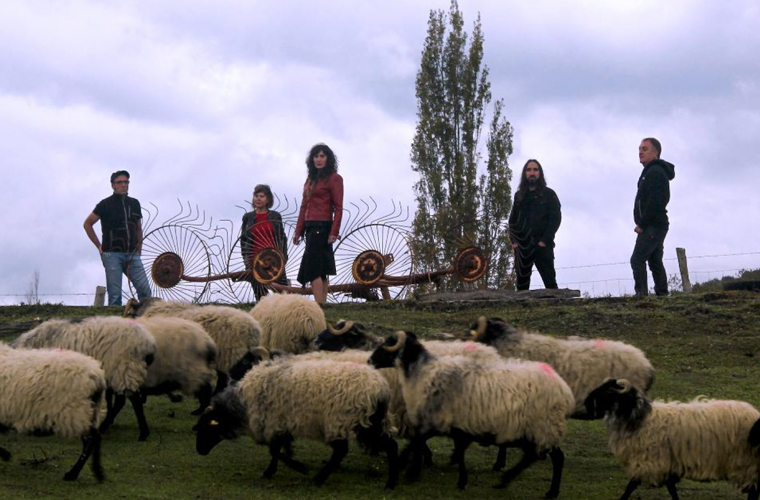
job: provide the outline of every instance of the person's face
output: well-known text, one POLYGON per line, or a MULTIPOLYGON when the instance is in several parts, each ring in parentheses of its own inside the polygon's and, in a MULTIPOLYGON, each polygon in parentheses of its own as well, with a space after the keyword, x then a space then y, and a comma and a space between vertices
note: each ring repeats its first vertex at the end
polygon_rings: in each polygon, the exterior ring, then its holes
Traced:
POLYGON ((534 186, 540 178, 540 172, 538 164, 534 162, 529 162, 525 168, 524 173, 525 177, 528 182, 530 186, 534 186))
POLYGON ((325 167, 327 164, 327 156, 323 151, 319 151, 316 155, 313 156, 314 164, 317 169, 321 169, 325 167))
POLYGON ((129 180, 126 176, 122 175, 114 179, 112 183, 112 187, 113 191, 117 194, 124 195, 128 193, 129 180))
POLYGON ((269 201, 268 196, 263 192, 259 192, 254 194, 253 199, 253 205, 255 209, 260 210, 266 209, 269 201))
POLYGON ((649 163, 658 158, 658 152, 649 141, 643 140, 639 147, 639 155, 640 163, 644 166, 648 165, 649 163))

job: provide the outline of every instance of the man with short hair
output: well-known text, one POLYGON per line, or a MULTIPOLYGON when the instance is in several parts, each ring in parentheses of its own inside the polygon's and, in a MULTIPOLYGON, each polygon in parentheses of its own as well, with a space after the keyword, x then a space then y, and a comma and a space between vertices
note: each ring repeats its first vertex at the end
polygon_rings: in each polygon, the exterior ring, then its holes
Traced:
POLYGON ((534 263, 540 275, 546 289, 558 289, 554 261, 554 237, 561 223, 561 205, 556 194, 547 184, 541 164, 536 159, 529 159, 524 165, 519 186, 515 196, 509 219, 509 234, 515 258, 514 267, 517 279, 516 290, 529 290, 532 271, 534 263))
POLYGON ((663 263, 664 241, 669 229, 669 221, 666 208, 670 198, 669 182, 675 177, 674 165, 659 158, 662 150, 660 141, 654 138, 644 138, 639 147, 639 157, 643 170, 638 181, 638 189, 635 200, 634 209, 635 231, 638 235, 630 261, 634 279, 635 296, 641 298, 648 295, 648 290, 646 264, 648 264, 653 276, 654 289, 657 296, 668 296, 667 275, 663 263))
POLYGON ((130 174, 125 170, 119 170, 111 175, 111 184, 113 195, 100 201, 83 223, 86 234, 99 251, 105 270, 109 306, 122 305, 122 274, 126 274, 134 285, 140 300, 151 297, 151 291, 140 256, 143 237, 141 207, 138 200, 128 196, 130 174), (101 220, 102 236, 102 245, 92 226, 101 220))

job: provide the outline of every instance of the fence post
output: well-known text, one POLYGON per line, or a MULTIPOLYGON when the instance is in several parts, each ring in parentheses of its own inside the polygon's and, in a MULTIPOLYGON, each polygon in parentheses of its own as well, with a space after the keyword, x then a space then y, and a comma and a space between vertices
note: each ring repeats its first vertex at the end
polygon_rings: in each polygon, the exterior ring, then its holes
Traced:
POLYGON ((95 296, 93 306, 96 307, 105 307, 105 301, 106 287, 102 286, 96 286, 95 296))
POLYGON ((677 257, 681 276, 683 291, 686 293, 692 293, 692 284, 691 286, 688 270, 686 252, 685 248, 676 248, 677 257))

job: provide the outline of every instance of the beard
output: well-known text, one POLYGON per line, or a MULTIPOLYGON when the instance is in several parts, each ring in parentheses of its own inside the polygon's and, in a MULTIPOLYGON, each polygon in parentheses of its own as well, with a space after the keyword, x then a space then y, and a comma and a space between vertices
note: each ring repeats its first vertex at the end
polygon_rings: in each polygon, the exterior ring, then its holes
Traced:
POLYGON ((536 187, 538 183, 538 179, 534 177, 530 177, 526 179, 529 187, 536 187))

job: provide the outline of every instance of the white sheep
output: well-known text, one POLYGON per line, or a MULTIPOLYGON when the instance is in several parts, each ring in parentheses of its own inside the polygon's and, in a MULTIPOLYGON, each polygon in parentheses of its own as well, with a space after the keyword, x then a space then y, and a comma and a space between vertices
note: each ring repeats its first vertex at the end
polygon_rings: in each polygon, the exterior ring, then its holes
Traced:
POLYGON ((757 439, 750 438, 760 430, 760 412, 747 402, 698 398, 688 403, 655 401, 651 402, 641 390, 624 379, 610 379, 591 392, 585 402, 590 415, 595 418, 604 418, 609 434, 609 444, 612 452, 631 478, 621 499, 627 500, 642 482, 657 486, 665 485, 674 500, 678 499, 676 484, 682 477, 699 481, 728 480, 748 494, 748 500, 757 500, 760 493, 760 451, 757 439))
MULTIPOLYGON (((179 390, 185 395, 198 397, 201 410, 207 407, 210 401, 212 390, 211 384, 214 376, 212 367, 217 347, 207 332, 197 323, 179 318, 152 317, 150 318, 141 318, 137 321, 147 328, 154 337, 157 347, 156 359, 148 368, 147 376, 140 390, 143 396, 162 394, 168 394, 175 390, 179 390)), ((140 429, 139 440, 144 441, 149 436, 149 430, 142 406, 134 407, 140 429)), ((200 414, 199 410, 194 414, 200 414)))
POLYGON ((251 316, 257 320, 261 326, 261 336, 260 345, 268 349, 277 349, 297 354, 310 350, 315 336, 326 328, 327 324, 324 313, 319 304, 303 296, 294 294, 272 294, 262 298, 250 311, 251 316))
POLYGON ((398 332, 373 352, 369 362, 378 368, 397 367, 402 383, 409 421, 414 430, 412 444, 417 454, 411 470, 412 478, 420 472, 422 457, 419 452, 425 440, 436 435, 450 436, 455 443, 454 458, 459 467, 458 488, 463 489, 468 482, 464 458, 465 451, 471 443, 506 445, 520 447, 524 453, 520 462, 503 474, 499 487, 504 487, 532 463, 547 453, 552 458, 553 472, 550 490, 545 494, 549 498, 555 498, 559 492, 564 456, 560 446, 565 434, 566 418, 573 409, 574 401, 570 388, 548 364, 517 360, 485 362, 463 356, 438 356, 428 351, 413 333, 398 332))
POLYGON ((324 442, 334 449, 331 458, 314 478, 315 484, 322 484, 339 465, 347 453, 349 436, 355 435, 359 442, 370 449, 384 449, 387 455, 389 472, 386 488, 393 488, 398 480, 397 444, 390 435, 386 415, 390 394, 388 384, 378 372, 365 363, 337 363, 327 360, 300 361, 296 355, 261 364, 250 370, 239 383, 230 385, 225 391, 212 399, 212 404, 196 425, 197 436, 196 447, 199 454, 205 455, 222 440, 237 437, 236 430, 247 429, 256 443, 268 445, 272 459, 264 474, 268 479, 274 475, 279 459, 299 472, 305 472, 305 466, 282 453, 281 448, 289 446, 293 439, 306 438, 324 442))
MULTIPOLYGON (((14 349, 0 342, 0 429, 13 429, 19 433, 52 434, 66 438, 81 438, 83 446, 79 459, 64 476, 64 480, 75 480, 88 459, 92 456, 92 468, 97 481, 103 481, 103 473, 100 458, 100 437, 98 426, 101 404, 106 385, 104 372, 99 362, 88 356, 73 351, 42 349, 38 350, 14 349)), ((0 459, 6 461, 10 459, 10 453, 0 446, 0 459)))
POLYGON ((165 301, 154 299, 146 300, 142 303, 130 298, 125 307, 125 316, 152 317, 166 316, 183 318, 200 324, 212 338, 217 347, 216 362, 217 378, 216 393, 224 389, 228 383, 230 370, 248 353, 259 345, 262 329, 258 322, 244 311, 229 306, 211 305, 200 306, 193 304, 165 301))
POLYGON ((90 356, 101 362, 106 376, 107 388, 106 399, 109 403, 108 412, 100 428, 102 433, 111 425, 129 397, 133 405, 143 406, 139 391, 146 379, 148 365, 152 363, 155 357, 157 348, 154 338, 147 329, 134 320, 107 316, 99 316, 85 319, 79 323, 65 320, 48 320, 20 336, 11 344, 15 347, 36 348, 57 348, 73 350, 90 356), (109 405, 114 393, 116 397, 113 406, 109 405))
POLYGON ((649 390, 654 380, 654 368, 641 350, 623 342, 599 339, 581 339, 577 337, 562 339, 514 328, 502 319, 480 317, 471 330, 473 338, 479 342, 495 347, 500 354, 507 358, 518 358, 548 363, 553 367, 572 389, 576 402, 573 418, 587 418, 584 402, 588 394, 608 378, 626 378, 638 387, 645 391, 649 390))

